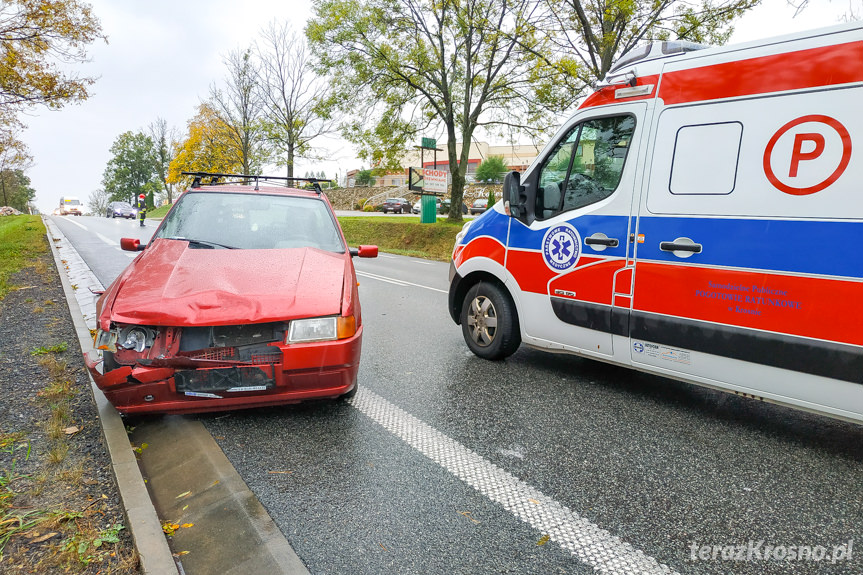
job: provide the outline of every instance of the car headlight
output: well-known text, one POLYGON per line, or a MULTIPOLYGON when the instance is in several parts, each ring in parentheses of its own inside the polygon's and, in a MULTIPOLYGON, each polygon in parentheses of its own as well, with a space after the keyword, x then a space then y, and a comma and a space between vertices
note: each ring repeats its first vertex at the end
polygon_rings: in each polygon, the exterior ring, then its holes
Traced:
POLYGON ((348 338, 356 334, 356 321, 354 316, 346 317, 329 317, 302 319, 291 321, 288 333, 287 343, 292 343, 324 341, 348 338))
POLYGON ((457 235, 455 241, 455 246, 462 242, 467 233, 469 228, 474 220, 470 220, 465 222, 461 230, 457 235))

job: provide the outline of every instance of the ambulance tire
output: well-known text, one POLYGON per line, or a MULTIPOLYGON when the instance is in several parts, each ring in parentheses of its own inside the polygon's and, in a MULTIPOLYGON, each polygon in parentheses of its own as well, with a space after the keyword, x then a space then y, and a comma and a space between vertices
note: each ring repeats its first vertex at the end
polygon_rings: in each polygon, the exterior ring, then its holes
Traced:
POLYGON ((472 287, 467 293, 461 311, 461 323, 463 336, 467 345, 474 354, 485 359, 500 360, 512 355, 518 348, 521 342, 519 323, 515 306, 508 293, 495 282, 480 282, 472 287))

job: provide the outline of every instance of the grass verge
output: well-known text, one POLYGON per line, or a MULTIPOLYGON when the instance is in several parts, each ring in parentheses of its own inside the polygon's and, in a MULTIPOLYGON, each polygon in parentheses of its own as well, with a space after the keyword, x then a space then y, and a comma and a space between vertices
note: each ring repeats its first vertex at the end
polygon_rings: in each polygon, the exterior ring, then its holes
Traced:
POLYGON ((47 246, 44 240, 46 232, 44 225, 39 216, 20 215, 0 217, 0 301, 13 288, 8 283, 9 277, 28 265, 32 265, 35 258, 47 251, 47 246))
POLYGON ((461 229, 464 222, 452 223, 445 219, 438 220, 435 224, 421 224, 418 218, 348 217, 340 217, 339 221, 349 245, 353 247, 360 245, 377 245, 381 251, 425 258, 440 261, 448 261, 451 257, 456 235, 461 229))
POLYGON ((162 218, 165 216, 172 206, 170 203, 169 205, 161 206, 147 211, 147 218, 162 218))

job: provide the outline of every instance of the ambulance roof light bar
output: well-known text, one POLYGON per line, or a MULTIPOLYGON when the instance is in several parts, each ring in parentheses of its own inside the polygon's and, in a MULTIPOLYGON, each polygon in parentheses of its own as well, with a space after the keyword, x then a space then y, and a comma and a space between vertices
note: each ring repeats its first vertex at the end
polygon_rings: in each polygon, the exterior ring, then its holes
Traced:
POLYGON ((683 40, 670 41, 654 42, 637 46, 622 55, 610 70, 608 76, 612 76, 616 72, 635 63, 648 61, 686 53, 703 49, 710 48, 710 46, 705 45, 683 40))

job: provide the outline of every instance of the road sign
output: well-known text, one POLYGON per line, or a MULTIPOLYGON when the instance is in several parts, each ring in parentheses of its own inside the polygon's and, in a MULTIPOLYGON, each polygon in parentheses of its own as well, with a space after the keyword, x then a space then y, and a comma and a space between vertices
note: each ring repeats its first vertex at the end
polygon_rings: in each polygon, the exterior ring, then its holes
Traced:
POLYGON ((421 140, 421 147, 427 149, 436 149, 436 139, 423 137, 421 140))
POLYGON ((424 189, 426 192, 439 193, 446 193, 447 189, 447 171, 425 168, 423 171, 424 189))

